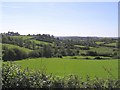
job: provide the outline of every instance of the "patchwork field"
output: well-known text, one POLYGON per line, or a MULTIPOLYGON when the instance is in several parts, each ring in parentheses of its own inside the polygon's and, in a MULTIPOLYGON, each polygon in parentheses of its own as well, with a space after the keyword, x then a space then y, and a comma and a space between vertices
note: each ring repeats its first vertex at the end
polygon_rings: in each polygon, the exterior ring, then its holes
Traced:
POLYGON ((66 57, 62 58, 40 58, 30 59, 26 59, 18 61, 16 61, 14 62, 22 66, 22 68, 26 68, 27 67, 32 70, 40 70, 49 74, 53 73, 51 74, 62 76, 71 74, 75 74, 84 78, 84 76, 85 78, 87 74, 88 75, 92 78, 96 76, 100 78, 108 78, 106 77, 117 78, 118 76, 118 60, 92 60, 76 59, 72 59, 69 57, 66 57))
POLYGON ((3 49, 5 47, 6 47, 10 49, 17 48, 21 50, 22 51, 28 52, 28 53, 32 51, 32 50, 22 47, 16 45, 8 44, 2 44, 3 49))

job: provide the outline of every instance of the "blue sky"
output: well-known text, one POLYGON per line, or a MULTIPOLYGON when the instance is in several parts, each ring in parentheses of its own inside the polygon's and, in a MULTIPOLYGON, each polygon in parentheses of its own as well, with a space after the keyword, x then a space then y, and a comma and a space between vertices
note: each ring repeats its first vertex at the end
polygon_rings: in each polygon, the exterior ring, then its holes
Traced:
POLYGON ((84 2, 86 3, 78 2, 60 2, 56 3, 50 2, 41 2, 37 3, 33 2, 17 2, 19 3, 11 2, 2 3, 2 32, 12 31, 17 32, 18 32, 21 34, 35 34, 39 33, 44 34, 50 34, 56 36, 90 36, 109 37, 117 37, 118 35, 118 3, 116 2, 101 2, 103 3, 97 2, 84 2))

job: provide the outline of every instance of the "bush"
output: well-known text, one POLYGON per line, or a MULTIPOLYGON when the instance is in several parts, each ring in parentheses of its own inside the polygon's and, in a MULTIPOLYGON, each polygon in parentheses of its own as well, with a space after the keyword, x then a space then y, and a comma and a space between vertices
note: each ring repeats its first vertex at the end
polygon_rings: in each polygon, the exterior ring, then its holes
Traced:
POLYGON ((3 56, 3 60, 8 61, 6 60, 10 61, 11 59, 11 61, 24 59, 28 57, 28 53, 25 52, 25 51, 18 49, 20 48, 16 48, 10 49, 6 48, 6 50, 4 50, 3 56))
POLYGON ((73 57, 70 59, 79 59, 77 57, 73 57))
MULTIPOLYGON (((44 75, 45 74, 38 72, 40 71, 35 72, 31 71, 27 68, 27 69, 22 70, 20 66, 16 65, 15 64, 10 62, 10 63, 3 64, 2 74, 3 84, 3 88, 39 88, 43 87, 45 82, 49 82, 50 76, 44 75)), ((50 83, 45 83, 47 84, 46 86, 46 88, 48 84, 50 83)))
POLYGON ((102 59, 104 58, 98 56, 93 59, 102 59))
POLYGON ((60 58, 63 58, 62 55, 57 56, 60 58))
POLYGON ((17 48, 13 48, 14 51, 16 55, 15 58, 15 60, 19 60, 23 59, 28 58, 28 53, 23 50, 21 50, 17 48))
POLYGON ((88 51, 87 54, 89 56, 97 56, 97 52, 93 51, 88 51))
POLYGON ((2 69, 2 75, 3 89, 10 88, 12 88, 12 90, 16 90, 16 88, 26 88, 26 90, 32 88, 52 88, 50 89, 59 88, 72 88, 70 89, 86 88, 91 89, 89 88, 98 89, 103 89, 110 88, 108 89, 116 88, 120 88, 120 80, 116 79, 102 79, 96 78, 92 79, 91 80, 89 76, 86 77, 86 80, 79 79, 79 77, 75 75, 70 75, 62 77, 64 78, 60 77, 51 75, 45 75, 47 74, 40 72, 42 71, 32 71, 27 68, 22 70, 21 67, 15 64, 10 62, 7 62, 3 64, 2 69))
POLYGON ((33 50, 33 51, 29 53, 29 57, 42 57, 42 52, 41 52, 37 50, 33 50))
POLYGON ((118 55, 114 55, 112 58, 116 59, 120 59, 120 55, 116 54, 118 55))
POLYGON ((59 58, 63 58, 62 54, 57 53, 56 56, 57 57, 59 58))

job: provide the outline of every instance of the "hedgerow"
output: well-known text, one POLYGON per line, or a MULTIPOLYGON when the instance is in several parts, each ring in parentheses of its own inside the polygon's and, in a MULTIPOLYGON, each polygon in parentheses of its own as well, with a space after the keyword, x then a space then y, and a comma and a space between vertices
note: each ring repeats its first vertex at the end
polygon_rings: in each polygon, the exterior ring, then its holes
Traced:
POLYGON ((3 83, 2 88, 4 89, 8 88, 12 88, 12 90, 16 88, 46 88, 52 89, 57 88, 62 88, 60 89, 68 88, 75 89, 82 88, 86 88, 90 89, 88 88, 99 89, 104 89, 108 88, 106 89, 120 88, 120 80, 118 79, 102 79, 95 77, 97 78, 92 79, 91 80, 89 76, 86 77, 86 80, 84 80, 81 78, 75 75, 70 75, 62 77, 57 76, 53 75, 52 74, 48 75, 47 74, 40 71, 41 70, 37 71, 32 71, 27 68, 25 69, 21 69, 21 67, 19 65, 15 64, 12 62, 6 62, 8 63, 3 63, 2 68, 2 85, 3 83))

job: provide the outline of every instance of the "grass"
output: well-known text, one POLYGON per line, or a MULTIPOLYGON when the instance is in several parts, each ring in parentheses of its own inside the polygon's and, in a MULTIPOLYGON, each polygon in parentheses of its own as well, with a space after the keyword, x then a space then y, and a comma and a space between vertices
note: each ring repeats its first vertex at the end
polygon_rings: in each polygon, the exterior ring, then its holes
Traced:
POLYGON ((10 36, 13 38, 22 38, 24 40, 31 39, 30 41, 35 43, 36 44, 48 45, 49 44, 53 46, 53 44, 48 42, 40 41, 33 39, 32 38, 31 40, 32 36, 10 36))
POLYGON ((75 47, 79 47, 83 48, 87 46, 78 45, 74 45, 75 47))
POLYGON ((48 44, 52 45, 54 44, 42 41, 34 40, 29 40, 37 44, 48 45, 48 44))
POLYGON ((117 43, 110 43, 108 44, 104 44, 107 46, 111 46, 116 47, 117 45, 117 43))
MULTIPOLYGON (((87 46, 77 45, 73 45, 76 47, 85 48, 87 46)), ((90 47, 88 48, 92 48, 94 47, 90 47)))
POLYGON ((0 69, 2 66, 2 60, 0 60, 0 69))
MULTIPOLYGON (((89 58, 91 60, 95 60, 93 59, 97 56, 65 56, 64 59, 66 58, 67 59, 74 59, 74 58, 82 60, 81 59, 84 60, 82 59, 89 58)), ((111 57, 109 57, 99 56, 105 60, 106 59, 111 59, 111 57)))
POLYGON ((41 70, 46 71, 47 74, 53 73, 51 74, 62 76, 70 74, 75 74, 84 78, 85 78, 87 74, 88 75, 92 78, 94 78, 96 76, 100 78, 109 78, 107 77, 117 78, 118 76, 118 60, 92 60, 76 59, 78 60, 74 59, 70 59, 69 57, 64 57, 66 58, 40 58, 30 59, 26 59, 18 61, 16 61, 14 62, 22 66, 22 68, 26 68, 27 67, 31 69, 32 70, 41 70), (109 71, 110 73, 107 72, 109 71), (109 75, 112 74, 111 76, 109 75))
POLYGON ((5 47, 13 49, 11 48, 18 48, 23 51, 28 52, 28 53, 32 51, 32 50, 22 47, 16 45, 8 44, 2 44, 3 48, 5 45, 5 47))
POLYGON ((91 50, 80 50, 80 51, 81 54, 85 54, 89 51, 93 51, 98 53, 99 54, 112 54, 113 52, 113 48, 100 46, 98 47, 94 47, 89 49, 91 50))
POLYGON ((10 36, 13 38, 22 38, 24 40, 32 38, 31 36, 10 36))
POLYGON ((104 44, 104 42, 94 42, 99 45, 101 44, 104 44))
POLYGON ((99 54, 107 54, 105 53, 110 54, 113 52, 113 48, 105 47, 101 47, 103 46, 97 48, 95 47, 90 49, 91 51, 95 51, 99 54))

